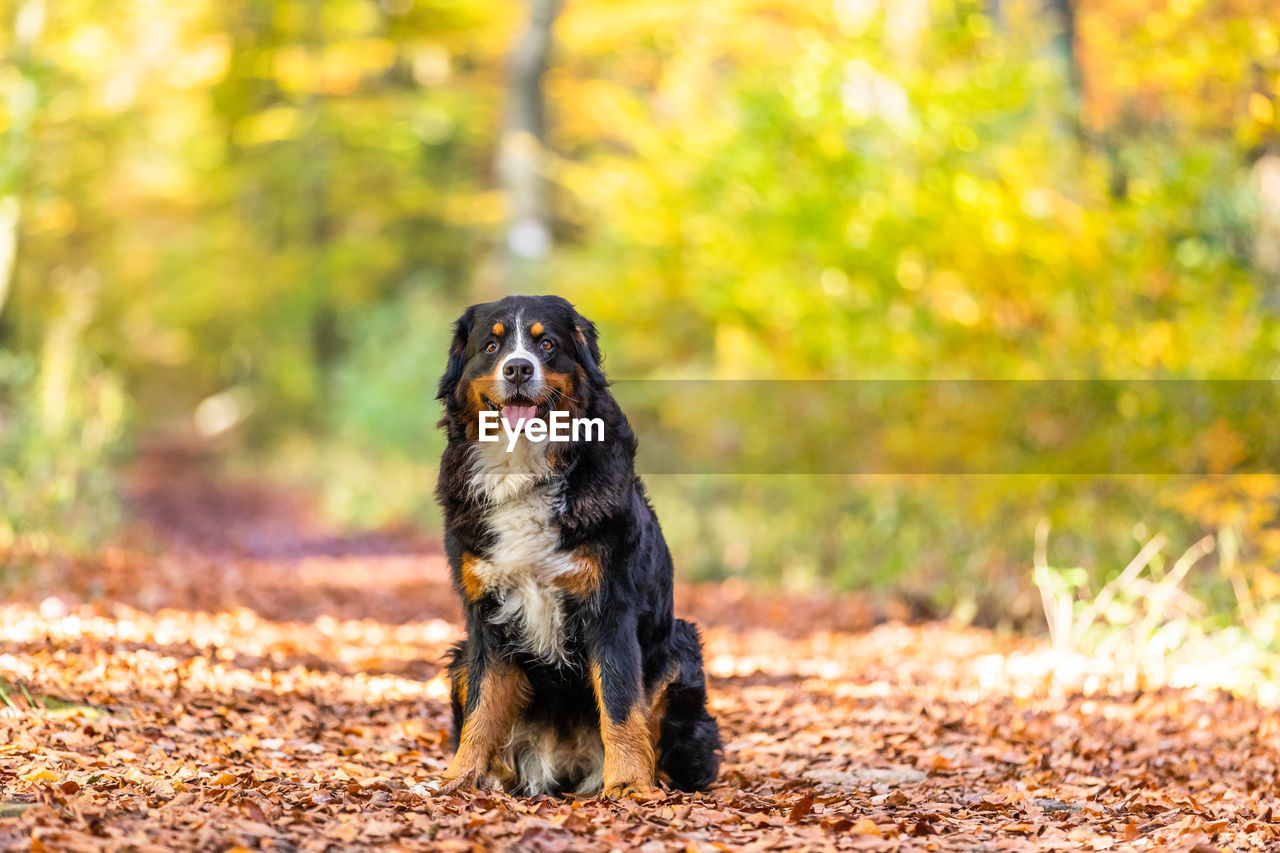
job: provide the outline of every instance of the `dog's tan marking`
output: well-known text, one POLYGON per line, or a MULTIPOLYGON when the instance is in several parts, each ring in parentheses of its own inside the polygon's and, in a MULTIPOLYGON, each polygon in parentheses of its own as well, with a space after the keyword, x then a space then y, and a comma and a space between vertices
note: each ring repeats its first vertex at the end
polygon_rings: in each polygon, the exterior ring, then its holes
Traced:
POLYGON ((441 793, 449 793, 459 789, 477 785, 488 771, 490 762, 501 743, 507 738, 518 716, 528 704, 531 689, 527 678, 523 671, 508 663, 499 662, 490 665, 473 688, 479 692, 474 709, 467 715, 461 730, 458 750, 449 766, 442 775, 441 793))
POLYGON ((650 791, 655 787, 655 745, 650 733, 650 726, 644 700, 635 705, 621 723, 613 721, 606 708, 600 666, 592 661, 591 678, 600 714, 602 739, 604 747, 603 792, 606 797, 618 797, 650 791))
POLYGON ((562 394, 567 404, 572 404, 576 388, 575 375, 567 373, 560 373, 547 370, 544 374, 544 381, 549 386, 562 394))
POLYGON ((648 721, 652 738, 655 744, 659 740, 661 721, 665 717, 668 700, 668 689, 675 680, 678 673, 678 666, 672 666, 670 670, 655 686, 649 697, 648 721))
POLYGON ((488 405, 485 398, 495 396, 496 379, 491 375, 484 375, 459 384, 456 394, 461 407, 459 417, 470 441, 476 441, 479 433, 479 413, 487 409, 488 405))
POLYGON ((538 336, 542 334, 544 329, 542 322, 534 322, 530 327, 530 333, 534 336, 538 336))
MULTIPOLYGON (((661 749, 659 745, 661 734, 661 724, 666 715, 669 697, 668 693, 670 686, 675 680, 679 671, 677 666, 673 666, 660 682, 656 684, 649 697, 648 725, 650 736, 654 746, 655 767, 661 757, 661 749)), ((663 781, 670 782, 665 774, 655 774, 662 775, 663 781)))
POLYGON ((461 576, 464 593, 469 601, 473 602, 479 599, 483 592, 483 582, 475 570, 477 559, 474 555, 465 551, 461 560, 461 576))
POLYGON ((500 336, 504 333, 505 329, 501 322, 495 322, 493 325, 491 330, 493 335, 500 336))
POLYGON ((579 598, 586 598, 595 592, 600 586, 602 575, 600 559, 595 550, 585 546, 575 549, 573 555, 574 569, 555 576, 553 580, 556 585, 570 595, 579 598))
MULTIPOLYGON (((585 386, 585 374, 580 366, 575 366, 575 374, 553 372, 549 370, 544 372, 544 380, 549 387, 559 393, 554 407, 568 412, 570 418, 583 417, 585 413, 577 392, 579 387, 585 386)), ((569 444, 551 444, 547 451, 549 458, 557 461, 568 448, 569 444)))

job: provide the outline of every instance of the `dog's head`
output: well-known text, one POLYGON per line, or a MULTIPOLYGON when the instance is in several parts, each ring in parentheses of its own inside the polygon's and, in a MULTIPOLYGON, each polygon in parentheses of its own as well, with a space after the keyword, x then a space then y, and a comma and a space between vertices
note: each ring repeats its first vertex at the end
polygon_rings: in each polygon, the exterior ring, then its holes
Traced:
POLYGON ((512 424, 519 418, 546 417, 552 409, 568 411, 575 416, 585 414, 593 397, 606 386, 595 327, 567 301, 557 296, 511 296, 498 301, 470 306, 456 322, 447 365, 439 385, 438 398, 444 401, 449 416, 464 425, 468 438, 475 439, 479 412, 486 410, 500 411, 512 424))

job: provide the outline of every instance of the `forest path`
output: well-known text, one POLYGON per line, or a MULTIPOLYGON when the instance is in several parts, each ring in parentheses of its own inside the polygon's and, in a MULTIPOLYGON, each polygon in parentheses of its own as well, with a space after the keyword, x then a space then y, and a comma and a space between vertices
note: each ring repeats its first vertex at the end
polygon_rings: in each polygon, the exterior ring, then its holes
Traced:
POLYGON ((725 762, 716 788, 698 795, 667 793, 644 802, 513 798, 499 793, 423 798, 412 789, 448 764, 448 705, 440 657, 460 635, 457 608, 439 545, 400 533, 345 537, 323 529, 300 497, 259 482, 225 482, 199 454, 175 446, 145 453, 129 478, 129 494, 147 546, 109 548, 92 560, 55 569, 56 598, 18 592, 0 615, 0 849, 15 850, 634 850, 1273 850, 1280 847, 1280 809, 1276 809, 1280 740, 1274 715, 1244 700, 1165 689, 1134 691, 1030 641, 941 624, 873 626, 860 599, 756 594, 737 584, 678 588, 678 610, 703 625, 713 708, 726 738, 725 762))

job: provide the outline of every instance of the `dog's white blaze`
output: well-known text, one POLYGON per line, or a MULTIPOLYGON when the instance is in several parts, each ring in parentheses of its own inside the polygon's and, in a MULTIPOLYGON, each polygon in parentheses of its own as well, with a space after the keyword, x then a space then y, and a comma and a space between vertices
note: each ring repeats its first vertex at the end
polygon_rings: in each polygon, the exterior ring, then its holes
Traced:
POLYGON ((542 392, 543 382, 543 370, 541 360, 536 354, 527 348, 527 343, 522 316, 518 313, 515 322, 516 330, 515 347, 501 361, 495 370, 493 376, 503 382, 503 371, 507 363, 513 358, 524 357, 533 364, 534 374, 525 387, 526 393, 535 397, 542 392))
POLYGON ((567 660, 562 592, 555 583, 556 578, 582 569, 570 552, 560 550, 556 516, 564 509, 563 483, 548 479, 551 471, 545 456, 545 444, 521 443, 510 454, 495 444, 474 444, 471 487, 490 502, 485 521, 496 540, 491 550, 492 560, 477 560, 472 569, 484 589, 494 591, 500 604, 490 617, 491 623, 516 623, 528 650, 542 659, 555 662, 567 660))

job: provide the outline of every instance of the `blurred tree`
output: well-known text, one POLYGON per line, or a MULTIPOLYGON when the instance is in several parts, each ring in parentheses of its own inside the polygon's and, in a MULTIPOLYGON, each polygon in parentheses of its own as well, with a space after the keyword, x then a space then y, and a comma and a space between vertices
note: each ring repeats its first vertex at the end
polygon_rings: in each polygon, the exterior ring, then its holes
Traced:
POLYGON ((511 289, 526 292, 541 291, 543 282, 537 270, 550 250, 552 238, 549 207, 546 200, 545 162, 546 128, 543 77, 547 69, 552 40, 552 28, 560 7, 560 0, 528 0, 529 16, 526 28, 513 47, 509 61, 506 116, 498 144, 497 170, 506 193, 508 210, 505 247, 507 252, 511 289))
POLYGON ((21 222, 20 192, 29 160, 30 131, 37 107, 36 70, 33 60, 34 45, 44 25, 45 12, 44 0, 22 0, 13 12, 12 36, 8 60, 2 70, 7 79, 6 126, 3 131, 3 154, 0 158, 0 343, 4 332, 3 313, 13 281, 21 222))

